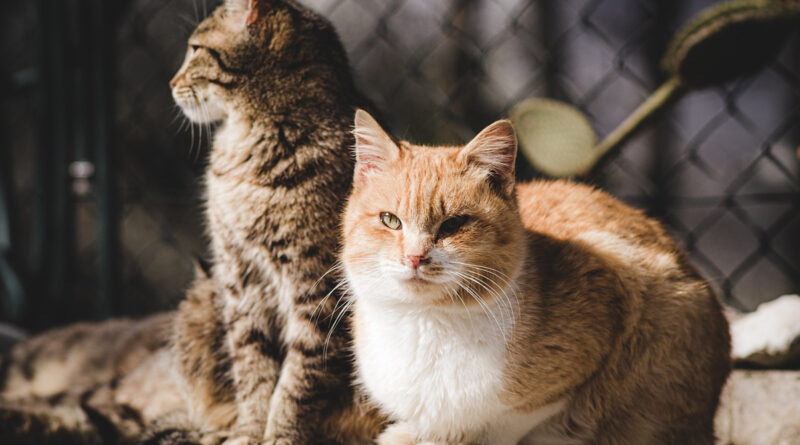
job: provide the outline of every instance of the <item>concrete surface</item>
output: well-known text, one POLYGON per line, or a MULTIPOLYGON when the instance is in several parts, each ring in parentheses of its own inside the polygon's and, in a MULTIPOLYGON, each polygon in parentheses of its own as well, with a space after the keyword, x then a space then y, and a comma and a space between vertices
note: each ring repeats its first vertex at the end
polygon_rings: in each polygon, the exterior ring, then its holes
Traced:
POLYGON ((718 445, 800 445, 800 371, 765 370, 761 371, 735 370, 729 379, 723 393, 715 424, 718 445))

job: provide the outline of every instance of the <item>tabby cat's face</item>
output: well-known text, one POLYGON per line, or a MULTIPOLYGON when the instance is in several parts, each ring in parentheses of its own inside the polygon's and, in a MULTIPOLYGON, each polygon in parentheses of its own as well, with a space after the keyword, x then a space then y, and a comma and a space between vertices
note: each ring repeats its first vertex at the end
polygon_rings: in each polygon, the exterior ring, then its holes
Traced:
MULTIPOLYGON (((174 100, 192 121, 202 123, 219 121, 236 112, 246 113, 255 105, 269 106, 272 98, 281 96, 284 91, 298 92, 301 79, 296 75, 305 68, 313 65, 318 71, 335 70, 342 64, 346 67, 346 57, 333 28, 329 23, 290 0, 227 0, 199 24, 189 39, 187 51, 183 64, 170 82, 174 100)), ((310 86, 314 80, 304 79, 310 86)))
POLYGON ((520 266, 522 255, 522 231, 513 193, 513 168, 516 146, 513 130, 507 121, 500 121, 487 128, 465 147, 422 147, 392 140, 367 113, 359 111, 356 118, 357 162, 354 187, 344 217, 344 239, 343 260, 349 283, 358 295, 414 304, 457 305, 475 303, 476 296, 490 301, 510 282, 520 266))

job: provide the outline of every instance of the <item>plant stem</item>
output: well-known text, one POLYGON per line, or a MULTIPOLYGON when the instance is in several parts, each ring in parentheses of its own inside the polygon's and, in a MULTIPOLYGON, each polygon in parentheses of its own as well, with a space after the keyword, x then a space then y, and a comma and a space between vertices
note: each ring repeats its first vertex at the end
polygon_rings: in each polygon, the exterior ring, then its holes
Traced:
POLYGON ((598 161, 590 165, 587 171, 580 173, 583 175, 588 174, 593 169, 602 164, 602 160, 618 148, 641 128, 643 123, 652 117, 672 100, 678 97, 680 92, 681 82, 679 78, 672 76, 665 82, 651 95, 640 105, 618 126, 610 133, 594 148, 598 161))

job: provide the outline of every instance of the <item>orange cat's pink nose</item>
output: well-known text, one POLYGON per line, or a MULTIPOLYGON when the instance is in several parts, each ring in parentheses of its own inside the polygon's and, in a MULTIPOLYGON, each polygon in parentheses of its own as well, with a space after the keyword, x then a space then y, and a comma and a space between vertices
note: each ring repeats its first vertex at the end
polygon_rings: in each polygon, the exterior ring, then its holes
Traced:
POLYGON ((174 89, 178 81, 178 76, 176 76, 172 78, 169 83, 170 89, 174 89))
POLYGON ((406 257, 409 261, 411 265, 414 269, 418 269, 421 264, 424 264, 428 262, 428 258, 424 256, 420 255, 407 255, 406 257))

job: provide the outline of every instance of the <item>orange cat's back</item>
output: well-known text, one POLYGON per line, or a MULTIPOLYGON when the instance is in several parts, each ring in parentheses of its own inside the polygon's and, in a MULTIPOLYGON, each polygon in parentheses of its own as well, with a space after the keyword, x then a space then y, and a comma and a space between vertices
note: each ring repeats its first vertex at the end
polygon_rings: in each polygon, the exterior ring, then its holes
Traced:
POLYGON ((677 250, 675 243, 670 239, 661 225, 648 217, 640 210, 632 208, 604 192, 587 185, 560 180, 552 181, 542 180, 518 185, 516 189, 520 215, 524 226, 528 230, 560 240, 571 240, 589 233, 607 233, 639 246, 672 253, 677 250))
MULTIPOLYGON (((515 345, 526 345, 514 355, 521 358, 511 381, 540 382, 566 368, 590 377, 576 385, 569 410, 555 425, 588 425, 585 438, 596 438, 597 444, 653 443, 712 444, 713 420, 721 389, 730 371, 728 327, 719 304, 711 289, 690 264, 687 256, 669 237, 661 224, 604 192, 585 185, 561 181, 538 181, 516 186, 517 200, 522 222, 529 235, 530 283, 538 298, 528 300, 528 314, 547 313, 531 330, 521 330, 515 345), (570 357, 542 359, 549 349, 532 347, 537 341, 569 351, 577 345, 585 346, 603 337, 597 348, 579 349, 570 357), (552 364, 552 369, 544 373, 526 373, 526 357, 536 357, 535 362, 552 364), (558 326, 548 338, 543 325, 558 326)), ((562 379, 547 382, 548 389, 558 385, 562 379)), ((526 394, 542 394, 545 385, 535 391, 526 394)))

